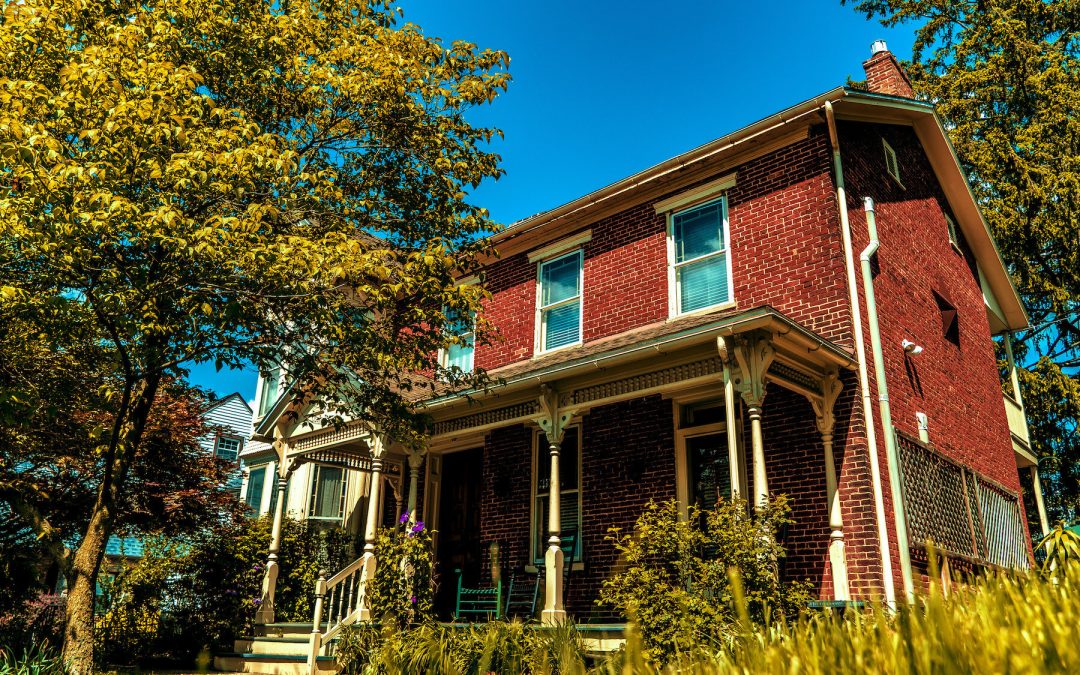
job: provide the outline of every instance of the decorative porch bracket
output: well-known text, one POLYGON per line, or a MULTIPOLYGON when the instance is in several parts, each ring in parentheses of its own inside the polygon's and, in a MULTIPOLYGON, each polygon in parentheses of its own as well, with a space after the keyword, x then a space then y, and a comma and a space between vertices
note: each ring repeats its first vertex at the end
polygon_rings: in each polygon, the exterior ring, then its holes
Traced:
POLYGON ((547 439, 551 459, 550 464, 548 517, 548 546, 545 556, 545 594, 541 620, 543 624, 557 624, 566 620, 563 593, 564 554, 561 547, 560 478, 559 457, 565 430, 575 413, 575 409, 561 408, 557 391, 545 384, 541 388, 539 402, 541 414, 536 421, 547 439))
POLYGON ((288 481, 295 467, 292 463, 286 469, 284 459, 287 455, 287 445, 280 433, 276 433, 273 445, 277 458, 277 467, 276 496, 272 527, 271 540, 263 580, 259 607, 256 612, 255 621, 259 626, 275 622, 275 602, 276 584, 279 573, 279 557, 285 505, 285 497, 288 481))
POLYGON ((834 459, 833 442, 835 423, 834 407, 842 387, 837 369, 829 369, 821 380, 821 395, 817 397, 807 396, 815 412, 818 431, 821 435, 824 451, 826 486, 830 534, 829 555, 834 591, 834 600, 849 600, 850 596, 843 527, 843 519, 834 459))
POLYGON ((764 453, 761 420, 762 408, 766 393, 766 375, 775 357, 775 349, 772 344, 772 335, 757 334, 744 337, 735 338, 732 351, 740 373, 735 378, 735 387, 742 397, 746 405, 751 427, 754 503, 757 508, 767 502, 769 494, 764 453))

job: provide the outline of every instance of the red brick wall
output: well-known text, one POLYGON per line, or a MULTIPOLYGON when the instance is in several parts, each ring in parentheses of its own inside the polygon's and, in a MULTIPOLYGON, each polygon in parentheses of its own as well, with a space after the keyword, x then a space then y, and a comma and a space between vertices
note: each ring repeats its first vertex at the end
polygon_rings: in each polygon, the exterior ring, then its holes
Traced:
POLYGON ((672 402, 656 395, 593 409, 584 420, 582 471, 583 503, 583 527, 582 538, 585 569, 571 578, 566 601, 568 610, 578 618, 607 618, 612 610, 595 607, 594 602, 603 580, 611 576, 618 562, 613 544, 604 540, 611 527, 618 527, 630 532, 648 500, 662 501, 675 498, 675 464, 673 414, 672 402))
POLYGON ((530 510, 533 430, 523 425, 495 429, 487 435, 485 444, 482 472, 477 472, 483 481, 481 500, 481 538, 484 543, 485 570, 488 566, 486 543, 499 541, 503 567, 508 570, 522 567, 529 563, 530 510))
MULTIPOLYGON (((984 301, 968 260, 950 244, 944 214, 949 206, 912 128, 845 122, 839 128, 856 256, 869 243, 862 197, 869 196, 875 199, 879 242, 875 286, 893 423, 900 430, 917 436, 916 411, 928 413, 931 442, 947 455, 1017 492, 1020 488, 984 301), (940 312, 934 298, 935 291, 953 303, 959 315, 959 348, 943 337, 940 312), (896 151, 903 187, 886 173, 882 137, 896 151), (900 344, 906 338, 924 347, 923 354, 907 357, 900 344)), ((890 522, 892 507, 884 454, 880 457, 890 522)), ((894 557, 894 569, 899 580, 899 561, 894 557)), ((880 434, 880 416, 875 408, 876 422, 880 434)))
MULTIPOLYGON (((823 126, 813 128, 809 138, 737 167, 737 186, 730 192, 729 212, 734 294, 739 307, 748 309, 767 303, 830 339, 847 344, 843 262, 827 138, 823 126)), ((583 333, 586 342, 666 319, 668 315, 666 220, 649 204, 640 205, 589 225, 593 239, 584 246, 583 333)), ((476 348, 476 364, 489 370, 533 356, 537 266, 523 253, 493 263, 487 271, 488 286, 493 296, 486 306, 486 317, 496 325, 501 340, 476 348)))

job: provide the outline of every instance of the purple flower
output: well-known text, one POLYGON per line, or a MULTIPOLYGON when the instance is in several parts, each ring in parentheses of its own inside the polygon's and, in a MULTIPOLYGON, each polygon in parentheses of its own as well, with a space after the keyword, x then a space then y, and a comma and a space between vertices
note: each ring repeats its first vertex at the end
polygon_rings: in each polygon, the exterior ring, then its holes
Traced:
POLYGON ((408 513, 404 513, 400 516, 399 521, 399 523, 402 524, 406 523, 409 519, 409 515, 408 513))
POLYGON ((424 524, 422 521, 418 521, 412 528, 411 531, 414 533, 421 533, 424 529, 424 524))
POLYGON ((417 604, 418 600, 418 598, 414 595, 410 597, 410 600, 411 604, 417 604))

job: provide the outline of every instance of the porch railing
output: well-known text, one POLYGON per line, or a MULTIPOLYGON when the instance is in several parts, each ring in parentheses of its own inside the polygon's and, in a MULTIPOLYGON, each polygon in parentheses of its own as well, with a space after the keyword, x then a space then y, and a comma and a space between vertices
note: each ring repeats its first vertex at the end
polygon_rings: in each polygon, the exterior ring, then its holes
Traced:
POLYGON ((1023 523, 1017 496, 994 482, 942 455, 931 446, 901 432, 897 433, 904 502, 909 540, 914 552, 920 554, 927 541, 932 541, 938 550, 976 563, 1013 568, 1027 568, 1030 563, 1023 523))
POLYGON ((316 585, 314 614, 309 657, 309 672, 314 673, 317 657, 321 655, 325 646, 346 626, 355 622, 358 618, 366 600, 366 582, 364 577, 366 556, 361 556, 328 579, 325 572, 321 573, 316 585))

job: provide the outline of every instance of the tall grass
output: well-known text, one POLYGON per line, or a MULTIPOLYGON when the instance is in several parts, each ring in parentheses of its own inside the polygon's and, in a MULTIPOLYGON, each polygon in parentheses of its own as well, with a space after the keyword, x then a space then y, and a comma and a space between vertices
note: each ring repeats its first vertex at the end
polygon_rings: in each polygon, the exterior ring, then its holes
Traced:
POLYGON ((22 651, 6 648, 0 648, 0 675, 62 675, 66 672, 60 654, 43 643, 25 647, 22 651))
MULTIPOLYGON (((793 674, 872 673, 899 674, 1080 673, 1080 565, 1072 564, 1051 582, 1035 575, 990 575, 956 587, 947 596, 933 586, 912 605, 890 613, 879 607, 846 617, 831 613, 803 615, 797 622, 754 627, 748 620, 741 621, 737 634, 725 645, 708 645, 658 665, 644 648, 640 634, 630 626, 624 649, 607 657, 588 660, 581 636, 570 626, 547 632, 517 623, 493 623, 462 629, 431 625, 381 637, 363 657, 352 662, 351 671, 373 673, 596 673, 600 675, 759 673, 793 674)), ((746 618, 745 609, 734 608, 746 618)))

